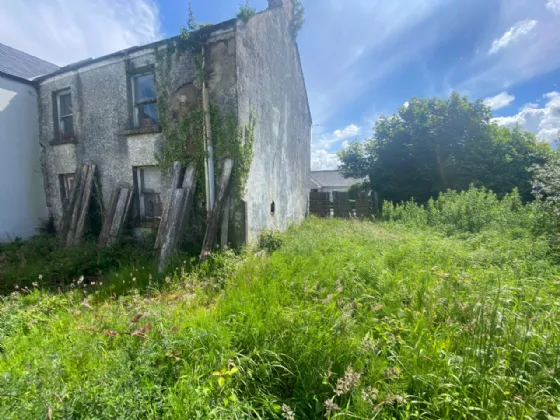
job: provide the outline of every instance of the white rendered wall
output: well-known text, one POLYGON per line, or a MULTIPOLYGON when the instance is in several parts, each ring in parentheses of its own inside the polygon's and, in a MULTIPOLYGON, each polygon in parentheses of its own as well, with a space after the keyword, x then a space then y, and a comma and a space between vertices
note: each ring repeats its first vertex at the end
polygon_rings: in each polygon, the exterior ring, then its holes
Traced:
POLYGON ((47 212, 40 157, 39 130, 37 96, 35 88, 25 83, 22 83, 0 76, 0 241, 8 241, 19 237, 24 239, 34 235, 41 219, 47 218, 47 212))

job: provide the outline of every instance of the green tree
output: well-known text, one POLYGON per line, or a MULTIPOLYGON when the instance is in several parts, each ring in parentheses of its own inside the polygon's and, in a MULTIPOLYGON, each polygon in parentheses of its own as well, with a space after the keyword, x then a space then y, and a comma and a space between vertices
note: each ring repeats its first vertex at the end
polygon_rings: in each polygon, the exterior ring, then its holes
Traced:
POLYGON ((548 145, 538 141, 534 135, 517 127, 511 130, 491 123, 492 111, 479 100, 473 102, 454 92, 449 99, 444 100, 436 98, 424 99, 412 98, 407 106, 403 106, 391 117, 383 116, 376 122, 374 138, 363 142, 354 141, 339 152, 342 173, 348 177, 369 177, 370 187, 379 193, 381 199, 395 201, 405 201, 411 198, 424 202, 448 189, 461 190, 468 189, 469 185, 484 186, 502 195, 517 187, 524 200, 531 199, 531 174, 527 169, 533 165, 544 163, 550 150, 548 145))

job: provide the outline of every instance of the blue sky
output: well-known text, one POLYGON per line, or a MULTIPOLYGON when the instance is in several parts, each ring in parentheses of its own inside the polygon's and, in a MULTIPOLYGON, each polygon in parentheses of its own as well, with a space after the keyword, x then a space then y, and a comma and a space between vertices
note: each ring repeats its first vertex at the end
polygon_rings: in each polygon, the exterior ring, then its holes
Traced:
MULTIPOLYGON (((336 168, 337 161, 335 153, 348 139, 372 136, 374 121, 382 114, 392 114, 412 97, 447 96, 452 91, 483 99, 492 106, 498 123, 510 126, 520 123, 546 141, 554 141, 560 126, 560 0, 303 0, 306 10, 306 23, 298 39, 314 122, 312 168, 336 168)), ((17 0, 0 0, 0 41, 61 65, 177 34, 180 26, 187 19, 188 4, 187 0, 17 0)), ((216 23, 236 16, 240 0, 193 0, 193 9, 199 22, 216 23)), ((251 4, 259 10, 266 9, 267 0, 252 0, 251 4)))

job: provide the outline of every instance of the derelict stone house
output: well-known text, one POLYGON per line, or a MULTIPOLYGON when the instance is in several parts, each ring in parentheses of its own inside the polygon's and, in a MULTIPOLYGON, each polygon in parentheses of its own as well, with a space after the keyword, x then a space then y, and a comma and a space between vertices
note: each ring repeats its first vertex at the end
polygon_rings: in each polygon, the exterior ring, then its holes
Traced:
MULTIPOLYGON (((197 73, 201 66, 198 53, 180 52, 174 46, 177 39, 169 39, 145 46, 135 47, 99 58, 86 60, 60 69, 38 79, 40 139, 47 207, 56 224, 60 222, 63 212, 63 203, 71 190, 77 166, 81 164, 95 164, 102 203, 107 208, 113 190, 118 187, 134 188, 131 222, 137 228, 157 225, 165 201, 168 178, 157 165, 156 155, 167 140, 162 132, 158 112, 158 83, 164 83, 169 96, 165 100, 174 114, 186 113, 201 99, 200 82, 197 73), (162 54, 169 62, 165 67, 162 63, 162 54)), ((270 0, 268 9, 252 17, 246 22, 236 19, 201 29, 199 33, 205 53, 202 69, 210 101, 226 113, 232 109, 240 127, 248 124, 252 114, 255 120, 253 156, 242 197, 243 209, 228 217, 238 221, 236 235, 251 243, 263 229, 284 229, 290 224, 300 222, 308 210, 311 118, 297 45, 290 31, 290 0, 270 0)), ((205 171, 206 178, 212 175, 205 171)))

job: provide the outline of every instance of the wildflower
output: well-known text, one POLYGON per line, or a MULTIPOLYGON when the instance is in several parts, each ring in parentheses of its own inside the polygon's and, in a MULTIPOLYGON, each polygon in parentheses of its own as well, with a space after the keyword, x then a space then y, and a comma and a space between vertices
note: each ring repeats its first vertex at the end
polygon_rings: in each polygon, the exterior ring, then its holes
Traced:
POLYGON ((42 274, 39 274, 38 277, 39 280, 42 280, 43 277, 42 274))
POLYGON ((149 276, 149 280, 152 280, 152 275, 150 272, 149 276))
POLYGON ((96 282, 92 281, 91 283, 90 281, 90 285, 96 285, 96 282))
POLYGON ((14 286, 15 290, 19 290, 19 286, 17 284, 15 285, 14 286))
POLYGON ((394 368, 390 368, 386 369, 385 374, 387 379, 390 380, 397 378, 399 375, 400 377, 401 372, 400 368, 396 367, 394 368))
POLYGON ((84 281, 84 276, 82 276, 84 275, 80 276, 77 282, 77 285, 81 285, 84 281))
POLYGON ((294 412, 288 405, 284 404, 282 406, 282 414, 285 420, 295 420, 295 414, 294 412))
POLYGON ((326 305, 327 304, 331 303, 333 299, 334 295, 333 294, 329 294, 326 298, 322 300, 322 303, 326 305))
POLYGON ((324 404, 324 405, 326 412, 326 416, 328 416, 334 411, 340 410, 340 407, 331 399, 327 399, 324 404))
POLYGON ((343 287, 340 280, 337 280, 336 285, 336 290, 338 293, 342 293, 343 291, 343 287))
POLYGON ((336 386, 334 393, 338 396, 340 396, 352 391, 359 385, 361 374, 354 371, 352 367, 348 367, 345 373, 343 378, 338 378, 336 386))
POLYGON ((169 276, 166 276, 165 278, 165 282, 168 283, 170 283, 171 280, 169 276))
POLYGON ((362 398, 364 402, 371 403, 376 402, 378 398, 379 390, 375 388, 369 387, 364 390, 362 390, 362 398))
POLYGON ((376 351, 377 349, 377 343, 368 336, 370 335, 366 335, 362 341, 362 344, 365 350, 368 351, 376 351))
POLYGON ((32 282, 32 286, 34 287, 38 287, 38 283, 36 282, 32 282))
POLYGON ((136 277, 133 277, 132 280, 134 282, 136 282, 136 277))

